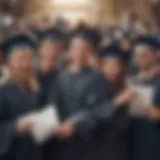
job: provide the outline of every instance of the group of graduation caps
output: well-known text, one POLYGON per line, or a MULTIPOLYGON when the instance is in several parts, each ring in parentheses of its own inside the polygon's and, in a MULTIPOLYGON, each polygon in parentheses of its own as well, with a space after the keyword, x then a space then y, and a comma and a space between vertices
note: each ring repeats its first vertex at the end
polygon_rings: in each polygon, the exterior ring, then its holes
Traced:
MULTIPOLYGON (((11 55, 27 54, 26 50, 30 51, 33 55, 33 59, 39 59, 39 50, 44 46, 46 55, 52 52, 47 47, 48 41, 54 45, 60 45, 61 49, 58 54, 62 54, 58 57, 66 57, 71 52, 70 56, 73 62, 74 56, 81 57, 83 62, 87 58, 88 52, 92 52, 90 55, 95 58, 97 63, 108 64, 111 71, 116 72, 113 67, 117 65, 118 71, 124 73, 116 77, 116 81, 112 83, 112 75, 107 75, 101 67, 99 68, 91 66, 88 61, 84 62, 77 69, 77 62, 67 66, 65 59, 59 59, 56 66, 45 73, 40 68, 39 64, 34 65, 38 68, 33 69, 39 85, 40 89, 35 92, 27 85, 22 88, 20 80, 13 80, 9 79, 2 83, 0 87, 0 160, 93 160, 160 160, 160 131, 159 124, 160 116, 158 120, 160 102, 159 77, 158 73, 151 76, 144 82, 137 78, 141 68, 132 66, 132 62, 136 46, 142 46, 149 50, 151 58, 158 55, 158 51, 160 48, 160 44, 155 36, 148 36, 138 37, 132 41, 131 49, 123 51, 118 41, 114 41, 106 46, 100 46, 100 37, 95 29, 88 29, 77 30, 67 36, 57 29, 48 30, 38 35, 36 41, 25 35, 11 35, 6 37, 1 43, 1 50, 6 56, 6 67, 9 71, 10 64, 14 56, 11 55), (37 145, 30 134, 31 125, 21 123, 17 120, 23 115, 32 112, 47 105, 48 104, 53 104, 57 111, 61 121, 61 125, 49 140, 41 145, 37 145), (142 83, 153 86, 155 90, 152 114, 149 116, 135 117, 131 117, 128 112, 129 101, 132 99, 132 92, 126 89, 125 80, 124 76, 131 74, 133 68, 134 72, 133 80, 140 84, 142 83), (77 51, 74 48, 78 47, 77 51)), ((129 34, 125 34, 123 38, 129 38, 129 34)), ((158 62, 152 65, 158 66, 158 62)), ((20 63, 17 60, 13 63, 20 63)))

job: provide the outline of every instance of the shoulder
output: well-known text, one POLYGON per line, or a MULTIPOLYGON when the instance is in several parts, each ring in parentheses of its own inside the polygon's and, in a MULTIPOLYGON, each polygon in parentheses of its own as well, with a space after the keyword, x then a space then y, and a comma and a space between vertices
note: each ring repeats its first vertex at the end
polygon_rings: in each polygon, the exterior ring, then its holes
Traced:
POLYGON ((96 70, 92 69, 90 71, 89 77, 90 76, 93 81, 105 81, 105 78, 102 73, 96 70))
POLYGON ((6 96, 10 93, 10 89, 12 87, 8 84, 0 84, 0 97, 2 97, 6 96))
POLYGON ((87 78, 89 82, 89 84, 93 86, 98 86, 96 87, 101 86, 107 86, 108 82, 107 84, 107 81, 101 72, 99 72, 93 69, 92 69, 87 73, 88 77, 87 75, 88 78, 87 78))
POLYGON ((153 82, 156 87, 160 87, 160 76, 156 76, 155 78, 154 76, 153 82))

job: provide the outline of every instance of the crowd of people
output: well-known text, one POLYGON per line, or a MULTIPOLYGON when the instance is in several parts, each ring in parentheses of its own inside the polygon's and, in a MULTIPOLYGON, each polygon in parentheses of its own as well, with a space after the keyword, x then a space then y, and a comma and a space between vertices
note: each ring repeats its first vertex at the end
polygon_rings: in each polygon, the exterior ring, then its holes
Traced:
POLYGON ((110 24, 105 26, 98 25, 95 27, 82 23, 71 29, 61 20, 51 26, 44 16, 41 23, 35 22, 34 25, 26 21, 21 21, 21 23, 12 27, 1 25, 0 28, 0 135, 0 160, 105 160, 160 160, 160 98, 160 42, 158 30, 155 30, 153 26, 140 22, 135 25, 134 18, 128 26, 110 24), (46 107, 48 104, 55 108, 60 118, 60 125, 53 133, 53 137, 41 145, 36 145, 30 134, 33 123, 18 120, 23 115, 46 107), (135 116, 130 114, 129 110, 131 102, 136 98, 137 94, 134 86, 144 86, 151 87, 153 91, 153 100, 151 105, 147 106, 140 106, 144 109, 141 114, 135 116))

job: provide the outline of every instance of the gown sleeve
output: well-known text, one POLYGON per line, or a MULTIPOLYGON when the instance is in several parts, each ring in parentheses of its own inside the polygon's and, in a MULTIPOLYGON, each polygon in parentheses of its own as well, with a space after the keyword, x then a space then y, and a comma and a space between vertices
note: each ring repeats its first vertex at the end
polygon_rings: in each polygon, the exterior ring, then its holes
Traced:
POLYGON ((97 126, 103 122, 106 122, 111 119, 111 118, 114 114, 116 110, 111 100, 107 99, 107 88, 106 83, 103 79, 103 78, 98 77, 88 88, 88 90, 86 94, 85 95, 85 110, 79 113, 75 116, 75 121, 76 134, 77 134, 83 139, 88 139, 93 130, 97 128, 97 126))
MULTIPOLYGON (((157 83, 156 88, 155 86, 155 91, 153 99, 153 105, 160 109, 160 97, 159 99, 160 95, 160 83, 157 83)), ((160 127, 160 121, 157 122, 159 129, 160 127)))
POLYGON ((54 82, 50 84, 48 96, 47 105, 49 105, 53 107, 57 113, 57 117, 60 119, 61 119, 60 110, 59 112, 59 107, 58 107, 60 103, 60 93, 61 95, 60 91, 59 87, 60 89, 59 84, 60 86, 59 81, 59 80, 57 77, 54 82))
POLYGON ((160 95, 160 83, 159 83, 156 85, 155 92, 153 101, 154 105, 156 105, 159 109, 160 107, 160 97, 159 99, 160 95))
POLYGON ((4 90, 0 88, 0 157, 6 154, 8 151, 12 142, 14 135, 14 122, 9 120, 6 120, 7 118, 6 112, 7 104, 6 98, 4 94, 4 90))

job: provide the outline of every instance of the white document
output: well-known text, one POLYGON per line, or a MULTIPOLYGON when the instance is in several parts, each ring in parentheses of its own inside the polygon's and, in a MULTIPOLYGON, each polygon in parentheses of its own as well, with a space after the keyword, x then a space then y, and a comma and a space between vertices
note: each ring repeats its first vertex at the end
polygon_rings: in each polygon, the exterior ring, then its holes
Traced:
POLYGON ((54 131, 59 125, 59 117, 56 108, 53 106, 46 106, 45 108, 37 112, 32 113, 25 116, 20 119, 29 122, 31 122, 33 125, 31 132, 32 135, 36 143, 40 144, 44 142, 50 138, 54 135, 54 131))
POLYGON ((149 86, 135 85, 137 86, 134 86, 136 90, 137 94, 135 98, 132 101, 130 107, 130 111, 131 115, 136 116, 143 116, 145 110, 152 105, 153 99, 153 87, 149 86))

